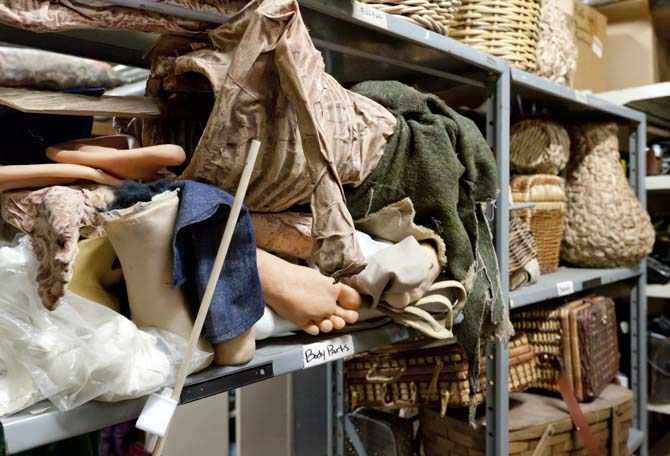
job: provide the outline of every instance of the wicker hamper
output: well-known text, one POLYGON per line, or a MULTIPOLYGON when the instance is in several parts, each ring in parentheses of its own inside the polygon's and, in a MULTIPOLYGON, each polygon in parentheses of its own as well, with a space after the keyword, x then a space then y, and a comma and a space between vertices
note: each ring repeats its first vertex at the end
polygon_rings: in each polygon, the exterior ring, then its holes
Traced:
MULTIPOLYGON (((589 455, 583 445, 563 400, 529 393, 516 393, 510 395, 509 426, 509 455, 515 456, 580 455, 589 455), (549 436, 536 453, 537 447, 546 431, 549 436)), ((581 409, 602 455, 613 456, 623 456, 627 454, 627 441, 632 419, 633 393, 629 390, 612 384, 607 387, 596 401, 589 404, 581 405, 581 409)), ((474 429, 468 425, 467 417, 441 416, 438 412, 427 407, 422 407, 420 416, 423 448, 426 456, 485 456, 486 428, 485 417, 478 418, 478 427, 474 429)))
POLYGON ((560 257, 561 240, 563 235, 564 221, 566 210, 566 199, 563 179, 557 176, 542 174, 513 176, 511 184, 512 190, 512 196, 514 203, 521 203, 530 202, 535 204, 534 208, 515 211, 529 225, 537 247, 540 269, 542 274, 550 273, 557 270, 560 257))
MULTIPOLYGON (((400 408, 423 404, 438 405, 444 413, 447 406, 467 407, 469 403, 468 365, 461 347, 455 343, 443 347, 395 352, 370 353, 358 355, 345 363, 345 397, 352 409, 361 406, 381 406, 391 408, 400 408)), ((510 391, 521 391, 527 389, 535 380, 535 355, 530 346, 528 338, 520 332, 510 340, 509 381, 510 391)), ((480 383, 482 392, 477 395, 476 400, 481 403, 485 400, 486 380, 486 360, 482 353, 480 383)))
POLYGON ((450 25, 458 8, 461 4, 461 0, 362 0, 360 1, 388 14, 396 15, 408 21, 443 35, 448 35, 450 25))
POLYGON ((533 71, 536 67, 536 48, 539 35, 540 9, 540 0, 462 0, 462 4, 458 10, 451 26, 449 36, 462 42, 489 53, 497 57, 505 58, 518 68, 528 71, 533 71))

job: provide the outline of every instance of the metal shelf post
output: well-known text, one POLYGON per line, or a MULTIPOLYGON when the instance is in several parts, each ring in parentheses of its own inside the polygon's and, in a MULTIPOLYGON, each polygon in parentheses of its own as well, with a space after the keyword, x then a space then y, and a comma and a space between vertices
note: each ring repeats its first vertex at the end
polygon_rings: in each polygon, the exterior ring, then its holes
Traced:
MULTIPOLYGON (((487 138, 496 156, 499 193, 495 209, 495 237, 500 273, 500 284, 505 314, 509 314, 509 206, 510 202, 509 187, 510 178, 509 155, 510 106, 511 77, 509 67, 490 84, 490 95, 487 102, 487 138)), ((486 353, 487 359, 486 433, 486 452, 488 456, 508 454, 508 409, 509 405, 508 382, 509 357, 507 340, 488 344, 486 353)))

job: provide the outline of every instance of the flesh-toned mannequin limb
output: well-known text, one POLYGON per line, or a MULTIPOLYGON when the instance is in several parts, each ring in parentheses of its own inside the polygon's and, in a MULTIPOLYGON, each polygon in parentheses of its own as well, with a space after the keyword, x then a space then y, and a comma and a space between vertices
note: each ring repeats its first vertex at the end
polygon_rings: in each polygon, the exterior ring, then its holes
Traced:
POLYGON ((177 166, 183 163, 186 158, 185 152, 180 146, 168 144, 148 147, 137 147, 137 142, 132 136, 124 135, 115 135, 96 138, 75 140, 47 147, 46 154, 54 162, 84 165, 100 169, 120 178, 147 181, 155 180, 160 178, 159 171, 170 166, 177 166))
POLYGON ((314 269, 293 264, 257 248, 257 262, 260 281, 265 301, 279 316, 295 324, 308 333, 315 335, 320 332, 329 332, 335 329, 341 329, 348 323, 353 324, 359 319, 356 310, 360 307, 361 297, 354 289, 344 284, 335 282, 333 278, 323 275, 314 269))
MULTIPOLYGON (((183 289, 170 287, 173 261, 172 241, 179 203, 177 192, 167 192, 155 197, 153 201, 145 203, 139 203, 126 209, 104 213, 105 225, 109 240, 120 260, 126 283, 131 314, 131 320, 139 326, 155 327, 170 331, 188 340, 193 326, 194 317, 183 289)), ((212 352, 210 344, 202 337, 198 346, 200 350, 212 352)), ((198 370, 205 368, 207 364, 198 366, 198 370)))
POLYGON ((115 186, 121 185, 122 181, 102 171, 91 167, 74 164, 65 164, 55 163, 51 164, 19 165, 0 166, 0 192, 14 189, 46 187, 56 185, 65 185, 74 183, 78 181, 91 181, 106 185, 115 186))

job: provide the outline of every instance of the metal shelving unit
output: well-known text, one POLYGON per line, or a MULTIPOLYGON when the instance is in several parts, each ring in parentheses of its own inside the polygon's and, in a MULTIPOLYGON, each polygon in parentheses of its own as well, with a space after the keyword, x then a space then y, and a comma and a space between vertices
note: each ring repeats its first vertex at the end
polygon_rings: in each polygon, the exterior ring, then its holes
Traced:
MULTIPOLYGON (((603 270, 562 268, 556 273, 543 276, 537 284, 508 293, 509 155, 510 117, 515 114, 549 112, 573 117, 577 113, 586 117, 613 119, 630 126, 631 184, 644 205, 644 160, 645 118, 641 113, 559 85, 510 67, 508 63, 394 16, 384 14, 364 4, 347 0, 299 0, 304 20, 316 45, 323 53, 327 71, 343 83, 379 78, 400 80, 434 91, 472 87, 486 99, 486 136, 497 157, 500 194, 495 209, 495 233, 505 302, 516 308, 613 282, 626 281, 633 283, 631 291, 631 385, 635 395, 635 428, 646 429, 646 343, 646 303, 645 288, 646 268, 644 262, 634 268, 603 270)), ((12 453, 137 417, 145 400, 139 399, 113 404, 90 403, 64 414, 53 410, 39 412, 40 404, 13 417, 0 419, 0 436, 12 453)), ((303 344, 316 342, 314 338, 273 340, 260 346, 253 361, 242 367, 213 368, 189 378, 181 402, 189 402, 282 374, 303 371, 303 344)), ((40 35, 0 26, 5 41, 144 67, 141 56, 151 44, 153 36, 139 33, 84 31, 40 35)), ((508 372, 507 344, 503 341, 487 346, 487 455, 507 454, 508 372)), ((327 451, 330 456, 343 454, 344 414, 342 360, 329 364, 326 379, 327 409, 324 413, 327 424, 327 451)), ((391 325, 351 334, 354 351, 359 352, 414 337, 414 333, 403 327, 391 325)), ((165 5, 149 1, 116 0, 111 2, 144 9, 160 11, 165 5)), ((640 454, 646 455, 645 435, 633 432, 629 447, 640 447, 640 454)), ((295 397, 295 408, 312 407, 314 397, 295 397)), ((311 424, 316 429, 324 423, 304 422, 300 432, 309 433, 311 424)), ((309 454, 309 447, 295 454, 309 454)))

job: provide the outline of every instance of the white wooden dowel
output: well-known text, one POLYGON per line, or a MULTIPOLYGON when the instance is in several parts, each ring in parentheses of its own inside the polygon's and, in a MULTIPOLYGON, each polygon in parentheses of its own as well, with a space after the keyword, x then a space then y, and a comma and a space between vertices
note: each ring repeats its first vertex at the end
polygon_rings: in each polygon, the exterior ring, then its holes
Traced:
MULTIPOLYGON (((248 151, 244 168, 238 186, 233 203, 212 269, 189 340, 171 397, 176 400, 180 398, 191 361, 195 352, 216 287, 235 229, 260 147, 260 141, 252 140, 248 151)), ((161 456, 167 436, 167 432, 165 437, 160 438, 152 456, 161 456)))

